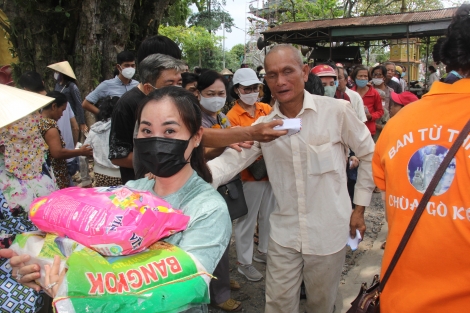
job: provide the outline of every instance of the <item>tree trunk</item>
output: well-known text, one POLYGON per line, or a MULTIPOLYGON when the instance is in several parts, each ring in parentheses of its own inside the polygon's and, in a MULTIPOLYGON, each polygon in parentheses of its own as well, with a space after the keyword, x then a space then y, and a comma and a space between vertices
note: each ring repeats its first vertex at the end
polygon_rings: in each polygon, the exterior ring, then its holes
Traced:
POLYGON ((147 37, 155 35, 158 33, 158 28, 166 10, 169 5, 173 4, 177 0, 154 0, 152 1, 135 1, 134 6, 134 13, 132 19, 132 24, 137 26, 131 29, 131 33, 130 40, 128 46, 129 50, 137 50, 137 48, 143 40, 147 37))
POLYGON ((30 70, 34 70, 42 74, 45 79, 46 86, 51 90, 54 84, 51 72, 46 72, 46 66, 54 62, 65 60, 69 60, 69 53, 73 44, 73 40, 78 22, 79 14, 75 13, 79 7, 79 1, 67 1, 66 7, 55 6, 52 0, 38 2, 29 0, 4 0, 2 9, 8 18, 10 23, 9 36, 19 60, 14 66, 14 77, 17 78, 25 71, 30 70), (65 16, 68 12, 69 17, 65 16))
MULTIPOLYGON (((24 71, 33 70, 43 74, 44 80, 48 89, 52 90, 54 86, 52 72, 47 70, 46 66, 59 61, 68 60, 74 70, 77 79, 77 83, 82 95, 82 99, 98 85, 102 80, 111 78, 116 64, 116 55, 127 47, 131 50, 136 50, 145 37, 156 34, 161 20, 166 9, 174 0, 137 1, 133 0, 69 0, 65 1, 47 0, 38 1, 34 0, 3 0, 1 8, 9 19, 10 27, 5 29, 8 33, 19 60, 14 66, 14 76, 16 80, 24 71)), ((87 113, 87 124, 90 125, 94 120, 94 116, 87 113)))

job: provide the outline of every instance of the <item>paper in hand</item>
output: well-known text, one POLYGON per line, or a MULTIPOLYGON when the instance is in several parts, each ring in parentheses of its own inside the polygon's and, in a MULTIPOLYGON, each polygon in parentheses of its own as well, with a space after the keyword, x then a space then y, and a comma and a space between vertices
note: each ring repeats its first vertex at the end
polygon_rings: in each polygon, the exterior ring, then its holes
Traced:
POLYGON ((288 130, 287 136, 288 134, 289 136, 299 132, 301 130, 302 124, 301 119, 299 118, 294 118, 290 119, 283 119, 283 125, 276 126, 272 129, 277 130, 288 130))
POLYGON ((359 244, 362 240, 362 238, 359 230, 357 228, 356 230, 356 237, 354 239, 350 237, 349 238, 347 244, 348 245, 349 245, 352 251, 358 250, 357 249, 359 244))

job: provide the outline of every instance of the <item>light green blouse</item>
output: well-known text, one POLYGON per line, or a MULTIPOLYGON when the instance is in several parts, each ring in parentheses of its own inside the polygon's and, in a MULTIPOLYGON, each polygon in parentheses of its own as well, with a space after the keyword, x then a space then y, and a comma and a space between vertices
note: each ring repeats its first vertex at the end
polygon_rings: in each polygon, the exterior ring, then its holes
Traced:
MULTIPOLYGON (((176 192, 162 198, 166 201, 171 204, 173 208, 182 210, 184 214, 191 217, 186 230, 175 234, 165 239, 165 241, 179 247, 185 251, 191 253, 205 268, 207 272, 212 273, 223 254, 229 242, 232 230, 231 226, 231 222, 226 203, 217 191, 209 184, 199 177, 195 171, 182 188, 176 192)), ((158 196, 154 191, 155 180, 150 180, 145 178, 134 181, 129 181, 126 185, 132 188, 140 190, 147 190, 158 196)))

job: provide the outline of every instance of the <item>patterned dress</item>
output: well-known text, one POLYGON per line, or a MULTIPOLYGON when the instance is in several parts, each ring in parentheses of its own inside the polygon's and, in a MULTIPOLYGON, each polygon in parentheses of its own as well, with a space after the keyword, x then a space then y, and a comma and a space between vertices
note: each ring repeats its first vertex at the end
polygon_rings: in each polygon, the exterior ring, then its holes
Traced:
MULTIPOLYGON (((67 166, 66 159, 57 159, 52 157, 49 151, 49 157, 51 161, 51 166, 57 181, 57 184, 60 190, 61 189, 69 187, 70 181, 70 177, 67 170, 67 166)), ((61 142, 62 148, 65 148, 65 143, 62 137, 56 121, 52 119, 42 117, 39 123, 39 129, 42 136, 45 141, 45 136, 48 130, 52 128, 56 128, 58 130, 61 142)))
MULTIPOLYGON (((0 248, 8 248, 13 241, 16 234, 36 230, 36 228, 28 218, 29 206, 35 198, 48 195, 57 189, 55 182, 45 163, 45 158, 47 147, 39 131, 38 126, 41 115, 34 113, 0 130, 0 146, 3 147, 0 152, 0 248)), ((44 304, 41 294, 18 283, 11 275, 11 268, 8 259, 0 259, 0 312, 35 312, 44 304)))

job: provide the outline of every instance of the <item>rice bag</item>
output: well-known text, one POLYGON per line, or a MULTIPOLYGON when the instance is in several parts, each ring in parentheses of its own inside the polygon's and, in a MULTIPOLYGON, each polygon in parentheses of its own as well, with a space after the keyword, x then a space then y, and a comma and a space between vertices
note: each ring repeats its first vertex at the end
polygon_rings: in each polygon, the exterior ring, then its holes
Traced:
POLYGON ((76 187, 68 188, 56 191, 47 196, 35 199, 31 204, 29 214, 33 223, 42 231, 56 234, 61 237, 68 237, 87 247, 91 248, 103 255, 110 256, 126 255, 136 253, 144 250, 153 243, 163 238, 185 229, 189 221, 189 216, 184 215, 178 210, 171 208, 170 204, 146 191, 137 191, 125 186, 117 187, 83 188, 76 187))
POLYGON ((45 277, 44 264, 52 265, 54 255, 59 255, 61 259, 60 271, 67 267, 67 272, 65 278, 59 287, 58 292, 52 303, 58 313, 92 312, 99 313, 121 313, 136 312, 169 313, 177 312, 209 302, 209 293, 208 288, 211 277, 202 266, 192 255, 173 245, 160 241, 153 244, 145 251, 132 255, 112 257, 105 257, 94 251, 70 239, 40 232, 29 232, 17 236, 11 247, 17 254, 30 254, 31 260, 26 264, 39 264, 41 269, 41 277, 36 281, 45 288, 45 277))

